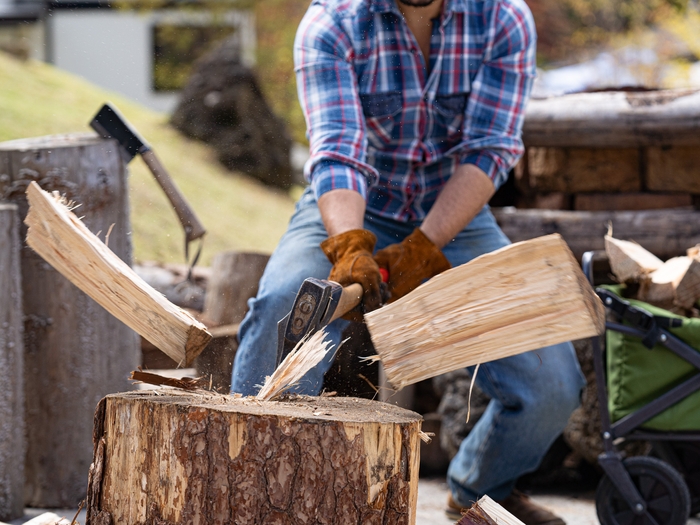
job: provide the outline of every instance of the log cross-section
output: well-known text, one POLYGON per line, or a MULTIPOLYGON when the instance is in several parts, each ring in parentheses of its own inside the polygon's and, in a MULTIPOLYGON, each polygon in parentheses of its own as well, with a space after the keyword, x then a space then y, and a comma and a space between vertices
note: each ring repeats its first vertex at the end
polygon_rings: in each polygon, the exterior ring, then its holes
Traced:
POLYGON ((51 195, 32 182, 27 189, 27 196, 30 206, 25 222, 28 226, 27 241, 28 245, 69 280, 112 314, 152 343, 179 364, 188 365, 203 349, 211 338, 204 325, 196 320, 187 312, 173 304, 141 279, 129 266, 120 259, 65 206, 58 195, 51 195))
POLYGON ((205 393, 187 393, 169 389, 158 392, 136 392, 108 395, 100 406, 95 422, 95 462, 90 478, 87 525, 152 525, 222 525, 232 523, 243 525, 323 524, 332 525, 408 525, 415 524, 418 482, 420 415, 391 405, 357 398, 295 397, 280 401, 264 401, 205 393))

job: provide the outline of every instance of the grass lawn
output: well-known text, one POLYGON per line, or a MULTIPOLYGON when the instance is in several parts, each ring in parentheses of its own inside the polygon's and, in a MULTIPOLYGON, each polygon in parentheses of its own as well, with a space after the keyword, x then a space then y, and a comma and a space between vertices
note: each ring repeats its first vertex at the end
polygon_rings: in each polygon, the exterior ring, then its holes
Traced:
MULTIPOLYGON (((116 94, 97 87, 82 79, 40 62, 22 62, 0 52, 0 141, 63 133, 92 131, 87 124, 104 102, 111 101, 150 144, 208 231, 200 264, 207 265, 217 252, 231 250, 271 252, 283 233, 293 209, 293 201, 286 192, 269 188, 242 174, 229 172, 218 164, 213 151, 208 146, 185 138, 168 124, 166 115, 147 109, 116 94)), ((130 164, 131 219, 133 231, 135 261, 183 262, 183 234, 178 220, 164 194, 141 159, 137 157, 130 164)))

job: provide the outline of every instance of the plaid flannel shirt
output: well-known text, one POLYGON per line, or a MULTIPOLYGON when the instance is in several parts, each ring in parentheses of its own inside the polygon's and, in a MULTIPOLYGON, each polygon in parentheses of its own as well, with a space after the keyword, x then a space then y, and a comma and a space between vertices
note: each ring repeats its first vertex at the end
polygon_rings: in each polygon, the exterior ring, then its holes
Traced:
POLYGON ((299 98, 306 118, 311 155, 304 169, 317 197, 333 189, 354 189, 365 197, 370 212, 401 221, 422 221, 458 164, 475 164, 489 176, 497 188, 522 154, 521 132, 524 108, 534 79, 536 34, 532 17, 523 0, 444 0, 442 15, 433 22, 428 69, 416 41, 393 0, 314 0, 297 30, 294 52, 299 98))

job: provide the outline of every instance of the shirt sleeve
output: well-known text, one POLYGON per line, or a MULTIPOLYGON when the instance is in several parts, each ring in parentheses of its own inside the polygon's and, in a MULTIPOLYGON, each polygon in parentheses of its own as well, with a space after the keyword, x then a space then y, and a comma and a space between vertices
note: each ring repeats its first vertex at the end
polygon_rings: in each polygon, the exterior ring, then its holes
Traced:
POLYGON ((521 135, 525 105, 528 99, 536 73, 536 29, 529 9, 522 0, 496 0, 491 15, 489 36, 484 55, 484 61, 472 83, 472 90, 467 104, 462 143, 460 147, 460 164, 474 164, 487 174, 497 188, 507 179, 508 173, 523 154, 523 145, 521 135))
POLYGON ((314 3, 308 10, 298 29, 294 46, 294 58, 299 100, 306 120, 310 149, 310 157, 304 168, 305 177, 309 180, 317 198, 332 189, 349 189, 357 191, 366 199, 368 186, 378 177, 376 170, 366 163, 366 151, 367 143, 364 118, 359 98, 356 77, 352 66, 353 48, 347 35, 340 26, 326 11, 323 6, 314 3))

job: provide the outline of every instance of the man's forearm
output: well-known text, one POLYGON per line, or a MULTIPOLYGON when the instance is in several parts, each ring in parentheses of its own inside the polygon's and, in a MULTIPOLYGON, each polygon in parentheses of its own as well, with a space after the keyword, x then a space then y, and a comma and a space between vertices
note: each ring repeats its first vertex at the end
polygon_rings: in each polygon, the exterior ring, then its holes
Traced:
POLYGON ((318 200, 318 204, 321 215, 329 237, 351 230, 363 228, 365 210, 366 206, 365 201, 361 194, 353 190, 343 189, 336 189, 323 194, 318 200))
POLYGON ((467 226, 489 200, 496 190, 490 178, 481 169, 471 164, 464 164, 459 166, 453 175, 442 189, 438 198, 423 222, 420 228, 427 237, 440 248, 446 245, 461 231, 467 226))

